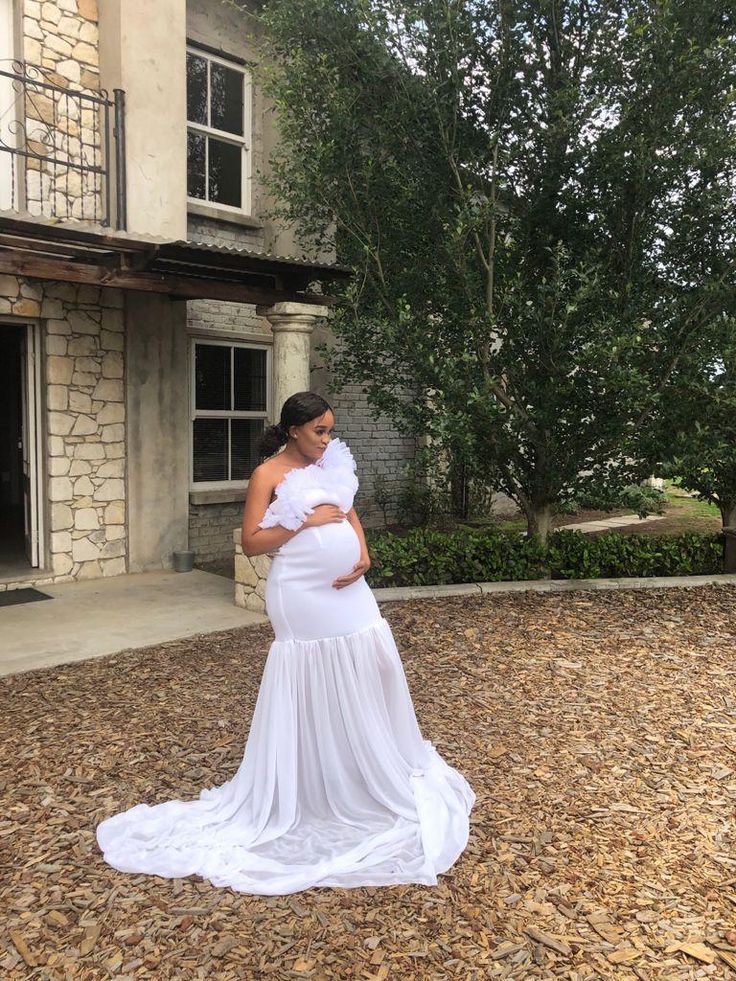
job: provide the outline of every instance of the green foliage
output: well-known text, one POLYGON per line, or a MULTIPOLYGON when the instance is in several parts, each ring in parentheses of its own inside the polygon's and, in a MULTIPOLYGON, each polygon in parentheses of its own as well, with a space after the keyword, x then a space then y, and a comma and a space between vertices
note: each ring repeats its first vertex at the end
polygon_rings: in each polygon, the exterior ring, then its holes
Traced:
POLYGON ((658 470, 662 475, 678 477, 681 486, 698 494, 701 500, 717 506, 725 526, 736 526, 736 297, 731 289, 732 315, 724 318, 720 326, 689 351, 674 374, 672 386, 666 397, 665 414, 658 425, 648 434, 649 454, 659 461, 658 470))
POLYGON ((687 533, 675 536, 628 536, 612 533, 596 536, 587 535, 581 532, 567 530, 555 532, 549 539, 548 560, 552 577, 564 579, 668 576, 714 574, 723 572, 723 544, 721 535, 687 533))
POLYGON ((661 397, 733 301, 736 44, 732 13, 708 0, 591 4, 584 0, 538 4, 505 0, 269 0, 259 19, 268 44, 260 75, 277 109, 281 143, 271 162, 270 189, 279 203, 274 216, 296 224, 305 250, 336 256, 356 271, 332 324, 338 342, 323 351, 335 383, 360 382, 374 411, 388 413, 402 433, 431 435, 435 451, 456 451, 521 506, 532 530, 545 534, 555 503, 601 484, 621 488, 648 475, 647 443, 639 438, 652 427, 661 397))
POLYGON ((372 586, 444 584, 459 582, 518 580, 535 579, 544 575, 544 550, 537 538, 466 530, 448 532, 416 527, 402 537, 389 533, 379 534, 367 533, 372 565, 366 578, 372 586))
POLYGON ((597 492, 593 490, 562 502, 558 509, 563 513, 572 514, 579 510, 594 510, 609 511, 623 509, 636 513, 642 519, 651 514, 664 514, 669 499, 663 491, 648 485, 631 484, 612 492, 606 489, 597 492))
POLYGON ((638 577, 716 574, 723 571, 723 536, 692 533, 663 537, 611 534, 592 536, 574 531, 558 531, 551 534, 546 548, 538 538, 498 532, 464 530, 447 532, 419 528, 411 530, 404 538, 390 533, 367 532, 372 565, 366 577, 371 586, 439 585, 452 583, 529 580, 548 576, 558 579, 638 577))
POLYGON ((377 474, 374 478, 373 482, 372 495, 374 502, 382 511, 384 527, 388 524, 388 511, 391 505, 392 497, 386 478, 383 474, 377 474))

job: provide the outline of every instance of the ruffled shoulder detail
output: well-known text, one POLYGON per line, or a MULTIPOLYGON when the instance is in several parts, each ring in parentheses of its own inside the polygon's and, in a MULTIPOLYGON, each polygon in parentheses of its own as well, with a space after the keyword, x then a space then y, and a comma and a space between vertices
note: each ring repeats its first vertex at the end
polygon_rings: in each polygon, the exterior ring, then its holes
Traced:
POLYGON ((276 499, 271 503, 258 527, 263 529, 280 525, 290 530, 298 530, 308 515, 313 513, 314 509, 305 504, 305 491, 314 487, 314 476, 311 472, 312 465, 302 468, 295 468, 287 472, 275 489, 276 499))
POLYGON ((313 464, 300 468, 293 468, 286 473, 274 491, 276 498, 269 506, 258 527, 264 529, 279 525, 290 530, 298 530, 308 515, 315 509, 306 505, 307 491, 328 485, 341 487, 340 493, 352 497, 358 489, 358 479, 355 473, 357 467, 351 451, 342 440, 335 438, 330 441, 320 459, 313 464))
POLYGON ((357 466, 351 451, 347 445, 340 438, 334 438, 328 444, 321 458, 315 465, 324 469, 328 469, 333 467, 347 469, 352 472, 356 471, 357 466))

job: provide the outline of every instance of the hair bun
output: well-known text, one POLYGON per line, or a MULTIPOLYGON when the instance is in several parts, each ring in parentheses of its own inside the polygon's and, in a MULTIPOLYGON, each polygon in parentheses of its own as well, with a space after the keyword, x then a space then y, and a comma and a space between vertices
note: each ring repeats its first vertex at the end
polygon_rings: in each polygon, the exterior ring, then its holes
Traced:
POLYGON ((258 444, 258 455, 262 458, 270 456, 275 453, 288 442, 288 433, 285 427, 279 422, 265 427, 258 444))

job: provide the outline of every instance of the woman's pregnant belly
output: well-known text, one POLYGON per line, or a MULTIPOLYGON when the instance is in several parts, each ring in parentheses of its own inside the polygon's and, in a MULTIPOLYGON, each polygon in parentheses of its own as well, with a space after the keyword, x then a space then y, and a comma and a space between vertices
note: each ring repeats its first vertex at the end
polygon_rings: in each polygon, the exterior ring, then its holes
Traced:
POLYGON ((360 558, 360 542, 352 525, 345 519, 339 523, 335 522, 317 526, 306 527, 281 547, 274 561, 283 561, 284 573, 289 569, 296 578, 303 575, 309 580, 306 584, 331 584, 334 579, 349 573, 360 558))
POLYGON ((370 589, 362 576, 348 586, 337 589, 331 585, 337 577, 348 575, 360 558, 360 540, 348 520, 302 529, 280 548, 273 558, 266 587, 266 608, 278 640, 291 638, 312 639, 353 633, 375 623, 380 617, 380 612, 370 589))

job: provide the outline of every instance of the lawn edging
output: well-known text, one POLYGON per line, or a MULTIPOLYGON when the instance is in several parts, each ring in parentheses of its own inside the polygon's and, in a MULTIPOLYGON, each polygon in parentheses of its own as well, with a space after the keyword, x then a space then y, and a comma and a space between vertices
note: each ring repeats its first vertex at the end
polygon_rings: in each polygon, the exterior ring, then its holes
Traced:
POLYGON ((468 583, 435 585, 372 588, 373 596, 380 602, 386 602, 427 598, 441 598, 457 595, 482 595, 486 594, 530 591, 544 593, 558 593, 597 590, 644 589, 667 588, 689 588, 717 584, 736 586, 736 574, 715 574, 686 576, 587 579, 573 580, 559 580, 543 579, 520 581, 468 583))

